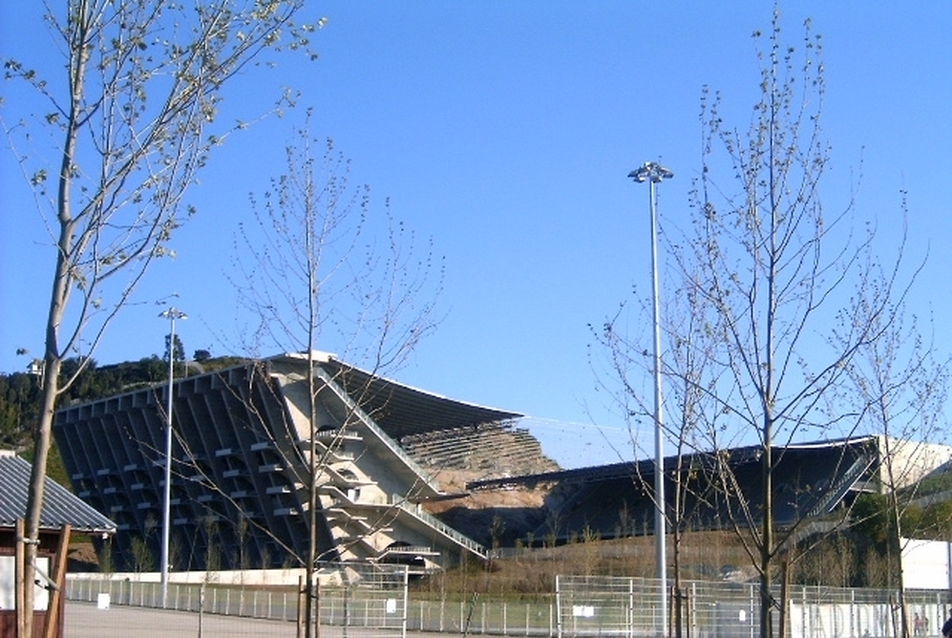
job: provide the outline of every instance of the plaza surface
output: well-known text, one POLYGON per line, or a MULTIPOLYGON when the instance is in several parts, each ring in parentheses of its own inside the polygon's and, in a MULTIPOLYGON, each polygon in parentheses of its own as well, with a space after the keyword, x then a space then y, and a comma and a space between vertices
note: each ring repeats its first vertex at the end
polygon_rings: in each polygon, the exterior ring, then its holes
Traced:
POLYGON ((260 620, 237 617, 205 615, 200 619, 198 614, 158 609, 120 606, 112 606, 107 609, 100 609, 94 604, 69 601, 66 605, 64 638, 127 638, 131 636, 146 636, 150 638, 166 638, 186 636, 201 636, 205 638, 232 636, 268 636, 293 638, 296 634, 295 623, 260 620))
MULTIPOLYGON (((217 615, 137 607, 117 606, 101 609, 91 603, 68 601, 66 605, 64 638, 178 638, 184 636, 203 638, 258 637, 267 638, 295 638, 297 634, 296 624, 292 622, 217 615)), ((399 632, 348 628, 346 638, 399 637, 399 632)), ((321 627, 321 638, 345 638, 340 627, 321 627)))

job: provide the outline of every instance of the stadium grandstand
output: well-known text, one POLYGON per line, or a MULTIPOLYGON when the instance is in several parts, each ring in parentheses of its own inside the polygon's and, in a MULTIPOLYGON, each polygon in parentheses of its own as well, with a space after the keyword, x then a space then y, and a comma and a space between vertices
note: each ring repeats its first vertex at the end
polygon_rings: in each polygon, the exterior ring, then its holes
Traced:
MULTIPOLYGON (((634 461, 565 471, 545 455, 539 441, 518 424, 521 414, 454 400, 410 387, 340 362, 333 355, 315 353, 315 430, 318 542, 321 561, 407 562, 422 571, 488 555, 487 547, 527 541, 567 542, 584 532, 606 539, 654 533, 653 461, 634 461)), ((307 554, 311 427, 306 356, 293 353, 175 380, 172 392, 174 433, 171 491, 171 563, 175 570, 231 569, 300 566, 307 554)), ((156 565, 163 505, 165 408, 169 384, 158 384, 104 399, 67 407, 57 412, 53 431, 77 496, 118 523, 111 548, 116 569, 135 569, 146 550, 156 565)), ((884 438, 861 437, 774 448, 774 511, 777 525, 790 525, 804 518, 828 517, 863 491, 881 491, 884 438)), ((724 529, 743 516, 758 521, 763 506, 761 448, 753 446, 665 459, 667 510, 672 511, 676 486, 681 486, 681 519, 689 529, 724 529)), ((903 474, 911 481, 949 461, 952 454, 946 445, 892 445, 890 450, 909 450, 899 464, 918 469, 903 474)))
MULTIPOLYGON (((432 516, 421 504, 446 498, 432 472, 414 459, 408 449, 441 463, 483 448, 502 458, 514 458, 528 436, 512 427, 518 414, 449 399, 402 385, 337 361, 331 354, 315 354, 316 399, 315 403, 318 501, 318 546, 322 561, 410 562, 424 570, 466 557, 485 558, 484 546, 432 516), (432 436, 437 431, 451 432, 450 439, 459 439, 455 453, 432 436), (495 446, 485 444, 494 438, 509 442, 495 446)), ((172 391, 174 440, 172 454, 170 561, 176 570, 230 569, 299 566, 307 553, 310 432, 307 361, 304 355, 285 355, 175 380, 172 391)), ((168 384, 158 385, 57 411, 53 430, 76 495, 117 521, 117 534, 112 544, 113 562, 120 570, 141 567, 143 548, 158 558, 160 525, 163 517, 164 441, 168 384)), ((481 475, 492 476, 488 456, 481 475)))
MULTIPOLYGON (((862 492, 884 492, 888 487, 883 460, 886 448, 893 454, 894 476, 902 477, 893 488, 903 488, 933 471, 942 471, 952 460, 952 447, 892 439, 888 448, 883 436, 864 436, 852 438, 773 447, 773 513, 776 526, 783 528, 809 520, 831 520, 862 492)), ((466 487, 473 492, 546 488, 546 507, 549 512, 542 525, 530 531, 533 538, 565 543, 583 530, 602 539, 654 534, 654 489, 655 465, 653 459, 521 476, 470 481, 466 487)), ((735 524, 760 524, 764 503, 762 448, 754 445, 709 453, 699 452, 664 459, 667 520, 674 520, 674 495, 679 489, 682 526, 692 530, 727 530, 735 524)))

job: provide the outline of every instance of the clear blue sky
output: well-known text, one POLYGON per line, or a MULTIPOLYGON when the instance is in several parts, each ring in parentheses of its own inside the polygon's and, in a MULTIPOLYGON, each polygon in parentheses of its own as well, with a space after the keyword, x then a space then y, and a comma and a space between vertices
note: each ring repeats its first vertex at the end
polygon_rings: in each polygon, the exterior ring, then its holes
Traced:
MULTIPOLYGON (((447 266, 440 330, 420 346, 397 380, 447 396, 529 414, 546 450, 566 467, 616 461, 621 424, 596 387, 589 363, 590 323, 598 324, 635 290, 649 293, 647 189, 625 178, 628 172, 647 160, 662 160, 677 176, 661 186, 660 211, 667 223, 687 224, 687 191, 700 166, 699 98, 704 84, 723 92, 727 119, 745 129, 758 91, 755 30, 769 30, 772 3, 492 2, 330 2, 313 2, 309 9, 329 19, 314 40, 321 59, 312 63, 288 58, 266 75, 251 70, 228 89, 226 109, 252 116, 271 90, 284 83, 302 90, 301 104, 314 107, 314 133, 331 137, 353 163, 353 180, 370 185, 377 206, 388 196, 397 215, 421 235, 432 237, 447 266), (605 425, 604 435, 583 423, 605 425)), ((830 206, 843 205, 863 163, 856 210, 894 234, 902 189, 908 192, 911 258, 930 257, 912 298, 913 312, 935 314, 938 348, 949 351, 952 170, 952 2, 793 2, 781 8, 786 41, 800 46, 806 16, 824 40, 828 90, 824 124, 833 159, 824 189, 830 206)), ((126 309, 94 356, 100 365, 162 353, 167 327, 151 301, 178 292, 176 303, 190 318, 178 328, 188 353, 204 347, 216 355, 231 354, 242 319, 225 276, 237 222, 248 219, 248 192, 263 192, 269 179, 284 169, 280 153, 293 124, 301 124, 302 110, 259 124, 221 148, 191 196, 200 214, 174 237, 177 258, 154 267, 138 294, 140 303, 126 309)), ((4 146, 0 199, 0 371, 23 371, 28 359, 14 355, 18 347, 41 353, 53 252, 34 203, 4 146)), ((0 10, 0 51, 39 65, 55 63, 34 3, 5 2, 0 10)), ((9 126, 23 115, 23 86, 3 83, 3 117, 9 126)))

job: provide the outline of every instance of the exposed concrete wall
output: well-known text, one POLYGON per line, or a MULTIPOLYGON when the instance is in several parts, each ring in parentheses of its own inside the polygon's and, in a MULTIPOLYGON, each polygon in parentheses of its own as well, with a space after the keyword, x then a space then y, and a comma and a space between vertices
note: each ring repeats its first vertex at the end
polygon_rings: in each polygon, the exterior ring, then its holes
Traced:
POLYGON ((878 476, 883 491, 890 488, 901 489, 914 484, 933 471, 952 462, 952 446, 881 436, 877 437, 881 461, 878 476), (891 467, 894 485, 890 487, 889 474, 889 465, 891 467))
MULTIPOLYGON (((301 578, 305 578, 305 571, 302 567, 293 569, 274 569, 252 570, 173 572, 169 575, 169 582, 175 584, 192 584, 213 583, 222 585, 245 586, 296 586, 301 578)), ((66 579, 76 581, 158 583, 162 581, 159 572, 130 572, 100 573, 91 572, 89 573, 68 573, 66 579)), ((337 579, 336 572, 323 574, 319 572, 318 577, 322 584, 328 584, 337 579)))

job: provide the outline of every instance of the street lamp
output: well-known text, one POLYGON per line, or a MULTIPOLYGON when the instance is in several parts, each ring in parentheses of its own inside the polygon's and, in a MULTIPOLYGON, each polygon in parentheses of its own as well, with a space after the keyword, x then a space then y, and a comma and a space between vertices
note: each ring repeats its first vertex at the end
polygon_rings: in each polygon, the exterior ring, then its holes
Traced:
POLYGON ((167 401, 167 417, 165 437, 165 473, 160 567, 161 573, 162 607, 167 608, 168 588, 170 524, 171 480, 172 450, 172 415, 173 403, 172 399, 174 374, 175 330, 175 319, 187 319, 187 315, 183 312, 171 307, 158 315, 170 320, 169 349, 169 371, 167 401))
POLYGON ((672 171, 654 162, 647 162, 642 166, 628 174, 637 183, 649 182, 650 221, 651 231, 651 261, 653 308, 654 368, 655 473, 655 525, 657 576, 660 582, 660 593, 659 606, 662 635, 666 635, 667 615, 667 585, 665 539, 666 533, 664 474, 663 423, 661 381, 660 324, 657 246, 656 184, 675 175, 672 171))

